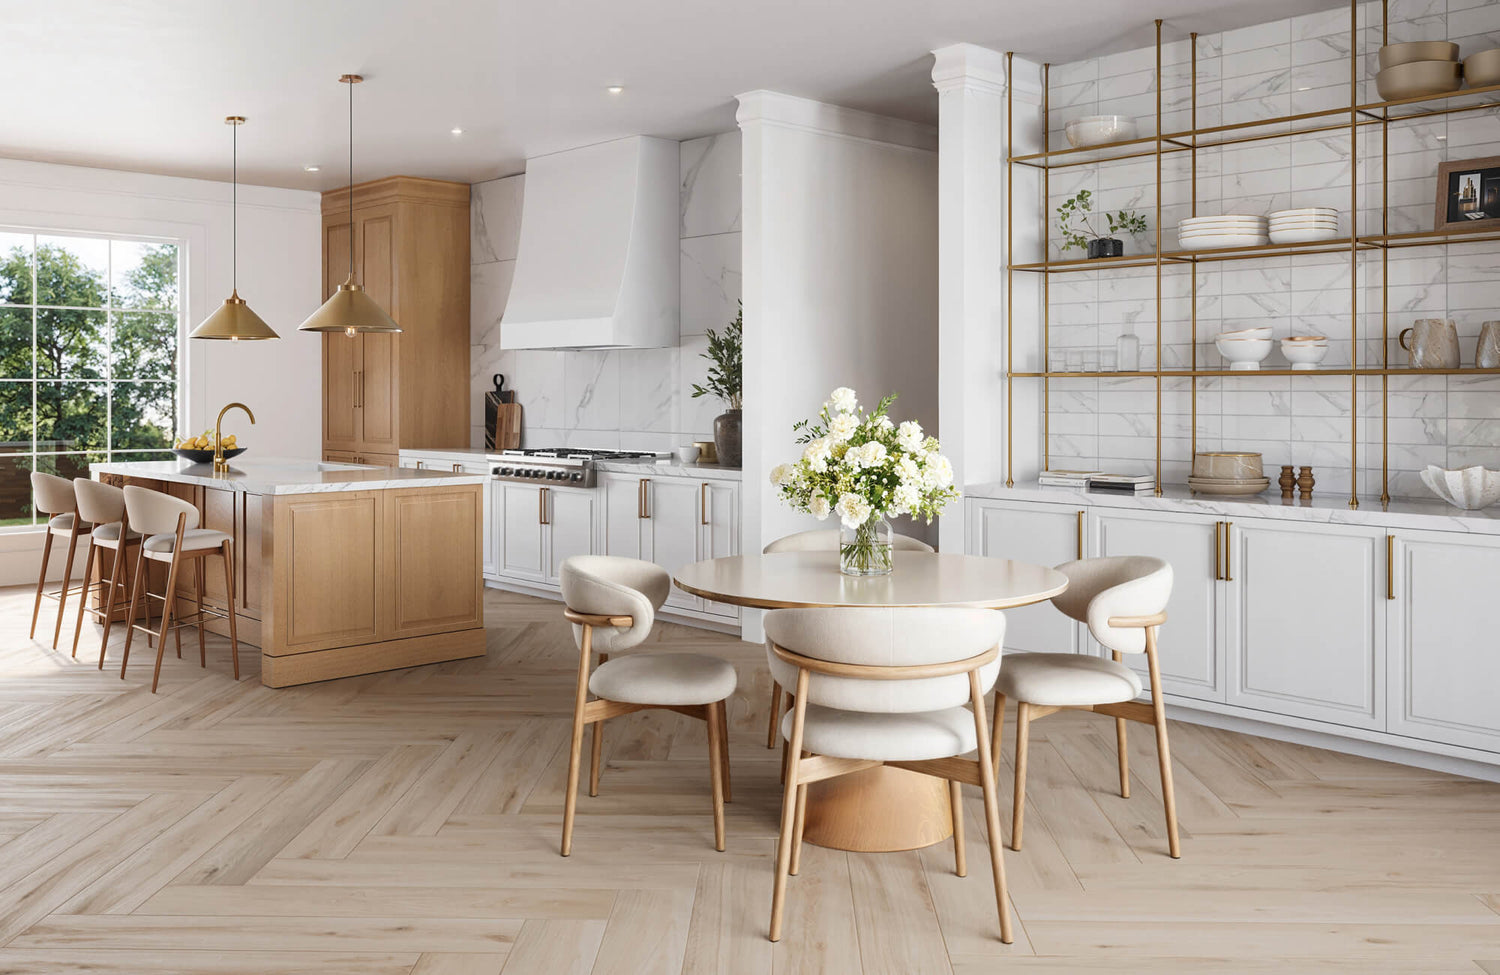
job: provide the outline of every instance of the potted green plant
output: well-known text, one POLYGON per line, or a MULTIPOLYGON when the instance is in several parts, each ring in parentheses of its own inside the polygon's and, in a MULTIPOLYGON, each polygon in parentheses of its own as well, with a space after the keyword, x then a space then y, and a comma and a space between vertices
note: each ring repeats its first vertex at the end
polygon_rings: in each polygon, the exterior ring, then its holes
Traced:
POLYGON ((1094 214, 1091 191, 1084 189, 1058 206, 1057 213, 1059 230, 1063 240, 1062 250, 1078 249, 1086 251, 1088 259, 1123 256, 1123 242, 1114 235, 1123 233, 1142 234, 1147 230, 1146 218, 1131 209, 1094 214), (1097 230, 1093 221, 1104 219, 1107 231, 1097 230))
POLYGON ((735 319, 720 332, 711 329, 707 330, 708 350, 700 356, 711 363, 705 383, 692 385, 692 396, 696 398, 708 395, 718 396, 726 405, 728 409, 714 420, 714 437, 718 463, 724 466, 738 468, 742 463, 742 351, 743 307, 741 302, 735 319))

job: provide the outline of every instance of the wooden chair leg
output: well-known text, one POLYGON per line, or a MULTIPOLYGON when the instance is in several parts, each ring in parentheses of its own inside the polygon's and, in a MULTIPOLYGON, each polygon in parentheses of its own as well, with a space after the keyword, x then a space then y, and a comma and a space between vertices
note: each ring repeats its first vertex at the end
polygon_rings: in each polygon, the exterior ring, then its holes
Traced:
POLYGON ((707 727, 715 841, 715 849, 721 852, 725 850, 724 808, 722 762, 722 739, 724 732, 721 722, 721 711, 715 704, 709 704, 704 709, 707 727))
MULTIPOLYGON (((157 692, 162 661, 164 655, 166 640, 174 609, 176 584, 181 558, 181 540, 175 548, 169 570, 163 602, 163 612, 152 684, 152 694, 157 692)), ((180 635, 178 641, 178 654, 180 658, 180 635)), ((179 631, 173 631, 176 635, 179 631)))
MULTIPOLYGON (((1128 722, 1126 718, 1116 717, 1115 722, 1116 728, 1120 794, 1122 798, 1130 798, 1128 744, 1128 722)), ((1122 663, 1122 655, 1120 651, 1113 651, 1112 655, 1115 662, 1122 663)))
POLYGON ((57 614, 54 629, 53 650, 57 649, 60 637, 60 631, 71 584, 71 571, 73 566, 81 523, 75 514, 73 531, 70 537, 68 552, 66 559, 61 588, 59 592, 57 614))
POLYGON ((1006 701, 1005 695, 996 693, 994 700, 994 711, 991 737, 993 757, 993 766, 996 778, 998 779, 1002 760, 1001 747, 1003 739, 1003 724, 1006 701))
MULTIPOLYGON (((777 863, 769 932, 769 940, 776 942, 780 940, 787 880, 789 875, 793 836, 796 817, 798 763, 792 763, 786 769, 781 825, 777 850, 777 863)), ((801 755, 805 710, 805 699, 809 676, 809 671, 799 669, 794 716, 788 754, 801 755)))
POLYGON ((720 701, 717 706, 719 710, 722 733, 720 739, 724 802, 729 804, 732 800, 729 751, 729 727, 727 713, 727 701, 720 701))
POLYGON ((1012 926, 1008 908, 1008 893, 1003 861, 1003 841, 1000 828, 997 785, 991 754, 991 746, 985 721, 983 692, 980 685, 978 671, 970 671, 971 700, 976 729, 978 766, 983 794, 993 878, 1002 943, 1013 944, 1012 926))
POLYGON ((560 852, 563 857, 571 855, 571 850, 581 758, 585 706, 587 702, 588 684, 588 672, 592 654, 592 627, 585 624, 582 628, 581 659, 575 697, 575 706, 572 730, 562 836, 560 852))
POLYGON ((76 615, 74 633, 71 650, 71 656, 76 659, 78 643, 80 638, 82 621, 87 609, 90 582, 92 575, 98 546, 94 544, 91 537, 85 564, 83 579, 83 587, 79 595, 79 604, 76 615))
MULTIPOLYGON (((122 540, 115 550, 107 593, 98 667, 102 671, 112 624, 113 608, 117 591, 123 584, 123 566, 126 559, 127 547, 123 539, 124 532, 122 529, 122 540)), ((128 629, 132 621, 127 619, 126 624, 128 629)))
POLYGON ((194 575, 196 608, 198 616, 197 633, 200 650, 200 668, 206 668, 206 652, 203 611, 203 602, 205 571, 203 557, 195 557, 193 561, 194 565, 194 575))
POLYGON ((777 731, 780 715, 781 689, 773 678, 771 685, 770 713, 768 722, 766 744, 767 749, 774 749, 777 736, 777 731))
POLYGON ((602 752, 603 721, 597 721, 592 723, 590 730, 591 741, 590 754, 589 788, 588 793, 592 797, 598 796, 602 752))
POLYGON ((1181 857, 1165 708, 1162 694, 1156 643, 1157 637, 1157 627, 1147 627, 1147 653, 1162 790, 1170 856, 1177 859, 1181 857))
POLYGON ((956 876, 966 877, 966 856, 964 830, 964 818, 961 783, 957 780, 949 780, 950 800, 952 811, 951 815, 953 831, 955 870, 956 876))
POLYGON ((1030 715, 1028 702, 1019 701, 1017 711, 1017 734, 1014 795, 1013 799, 1012 850, 1021 851, 1024 820, 1024 814, 1030 715))
MULTIPOLYGON (((783 737, 782 744, 781 769, 781 783, 785 783, 790 752, 787 740, 783 737)), ((791 691, 785 692, 783 713, 791 711, 795 704, 795 699, 791 691)))
MULTIPOLYGON (((125 620, 127 628, 127 635, 122 654, 120 677, 124 681, 128 662, 129 652, 135 629, 136 608, 145 583, 146 569, 144 554, 144 545, 138 548, 135 576, 125 620)), ((149 626, 149 600, 147 600, 147 623, 149 626)))
POLYGON ((226 540, 220 545, 224 566, 228 607, 228 623, 230 632, 233 675, 237 682, 240 678, 238 655, 236 595, 236 576, 233 563, 234 556, 232 541, 226 540))
POLYGON ((793 840, 789 871, 789 875, 798 875, 800 868, 800 857, 805 826, 808 785, 800 782, 797 791, 793 840))
POLYGON ((39 610, 43 598, 47 568, 54 537, 49 527, 45 535, 41 564, 35 596, 33 615, 30 629, 29 638, 34 640, 36 626, 39 616, 39 610))

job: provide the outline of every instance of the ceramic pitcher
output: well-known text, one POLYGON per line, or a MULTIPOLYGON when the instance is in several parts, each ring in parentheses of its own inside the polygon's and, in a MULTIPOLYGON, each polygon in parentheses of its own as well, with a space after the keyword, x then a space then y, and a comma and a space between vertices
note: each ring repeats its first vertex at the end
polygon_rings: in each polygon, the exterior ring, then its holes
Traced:
POLYGON ((1487 321, 1482 324, 1476 349, 1475 365, 1479 368, 1500 368, 1500 321, 1487 321))
POLYGON ((1412 368, 1457 368, 1460 363, 1458 337, 1454 321, 1442 319, 1418 319, 1413 326, 1402 330, 1398 336, 1398 344, 1408 352, 1409 363, 1412 368))

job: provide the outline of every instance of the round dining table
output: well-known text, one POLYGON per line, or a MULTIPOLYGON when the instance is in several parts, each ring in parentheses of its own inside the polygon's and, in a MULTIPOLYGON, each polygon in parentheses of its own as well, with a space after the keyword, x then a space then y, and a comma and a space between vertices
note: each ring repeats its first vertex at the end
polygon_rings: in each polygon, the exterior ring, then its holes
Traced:
MULTIPOLYGON (((715 601, 752 608, 975 607, 1001 610, 1044 601, 1065 591, 1068 578, 1050 567, 1010 560, 954 554, 896 551, 891 574, 858 578, 841 573, 837 551, 820 552, 789 552, 721 558, 693 563, 678 570, 674 582, 686 592, 715 601)), ((804 839, 821 846, 851 851, 878 852, 915 849, 941 842, 952 835, 952 812, 947 783, 935 777, 894 767, 880 766, 811 784, 808 790, 804 839)))

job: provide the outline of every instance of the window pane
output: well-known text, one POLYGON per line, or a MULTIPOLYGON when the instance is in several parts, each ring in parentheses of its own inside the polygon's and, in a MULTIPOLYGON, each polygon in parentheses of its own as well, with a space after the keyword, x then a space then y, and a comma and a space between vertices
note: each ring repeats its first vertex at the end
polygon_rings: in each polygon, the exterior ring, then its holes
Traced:
POLYGON ((31 489, 29 479, 32 459, 28 456, 0 456, 0 527, 32 524, 31 489))
POLYGON ((113 284, 116 308, 175 309, 178 303, 178 252, 175 244, 111 240, 113 284))
POLYGON ((140 450, 136 451, 116 451, 111 454, 112 462, 172 461, 178 459, 169 451, 155 451, 140 450))
POLYGON ((112 449, 170 449, 175 425, 175 384, 168 382, 151 383, 113 383, 112 417, 113 435, 112 449))
POLYGON ((37 304, 101 308, 106 306, 109 242, 105 239, 38 236, 36 246, 37 304))
POLYGON ((77 477, 89 477, 92 464, 105 462, 103 453, 94 453, 83 453, 40 455, 35 460, 36 470, 62 477, 70 480, 77 477))
POLYGON ((106 312, 69 309, 38 308, 36 323, 36 369, 38 378, 80 379, 104 379, 107 375, 107 357, 108 337, 106 312))
POLYGON ((178 318, 175 312, 129 312, 115 314, 112 333, 113 351, 113 379, 135 378, 169 380, 177 376, 178 330, 178 318))
POLYGON ((30 304, 32 292, 31 269, 32 235, 0 232, 0 302, 19 304, 30 304))
POLYGON ((31 451, 32 433, 32 384, 28 382, 0 382, 0 452, 31 451))
POLYGON ((33 374, 31 331, 32 327, 32 310, 0 307, 0 378, 30 378, 33 374))
POLYGON ((107 423, 104 384, 71 382, 38 382, 37 389, 36 449, 40 452, 74 451, 105 448, 107 423))

